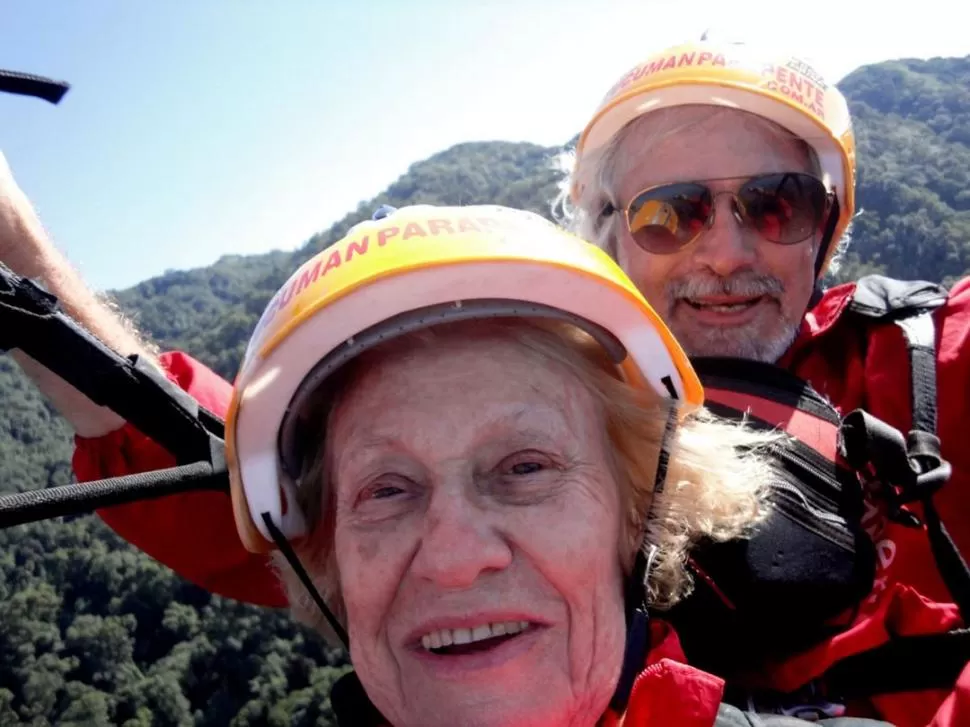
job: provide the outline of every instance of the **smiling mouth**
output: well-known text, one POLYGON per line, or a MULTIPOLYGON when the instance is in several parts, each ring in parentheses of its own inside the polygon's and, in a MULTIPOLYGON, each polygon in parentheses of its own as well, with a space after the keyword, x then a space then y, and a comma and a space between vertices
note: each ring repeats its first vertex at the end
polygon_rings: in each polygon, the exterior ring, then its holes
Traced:
POLYGON ((709 303, 693 299, 683 298, 682 301, 686 303, 693 309, 699 311, 708 311, 720 313, 738 313, 749 309, 766 299, 764 295, 752 298, 728 303, 709 303))
POLYGON ((454 656, 477 653, 489 650, 514 639, 533 626, 527 621, 512 621, 486 624, 472 628, 440 629, 421 636, 421 646, 430 653, 446 656, 454 656))

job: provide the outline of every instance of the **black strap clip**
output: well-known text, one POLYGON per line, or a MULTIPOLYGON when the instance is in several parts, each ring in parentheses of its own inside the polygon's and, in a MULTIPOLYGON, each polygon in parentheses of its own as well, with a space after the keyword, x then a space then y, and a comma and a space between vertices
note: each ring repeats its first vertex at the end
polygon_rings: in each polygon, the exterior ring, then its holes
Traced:
POLYGON ((940 456, 938 436, 927 432, 911 431, 905 439, 899 431, 862 410, 856 410, 844 417, 840 434, 842 454, 850 465, 865 476, 869 484, 878 488, 880 496, 887 502, 888 515, 893 521, 912 527, 921 527, 923 523, 914 513, 905 507, 908 503, 928 501, 948 480, 953 468, 940 456))

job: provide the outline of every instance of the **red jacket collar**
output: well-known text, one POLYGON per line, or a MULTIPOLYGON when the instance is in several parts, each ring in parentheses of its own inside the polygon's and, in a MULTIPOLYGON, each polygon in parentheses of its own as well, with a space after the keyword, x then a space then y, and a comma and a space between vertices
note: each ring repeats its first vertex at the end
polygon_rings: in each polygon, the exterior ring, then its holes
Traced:
POLYGON ((779 367, 789 368, 800 352, 804 347, 826 333, 834 327, 853 298, 856 286, 854 282, 834 287, 825 292, 815 306, 808 310, 803 318, 795 339, 789 349, 778 362, 779 367))
POLYGON ((651 645, 644 667, 635 681, 626 710, 622 715, 609 710, 599 723, 599 727, 667 727, 672 724, 681 727, 713 727, 723 695, 724 683, 722 679, 688 665, 676 633, 668 623, 652 618, 650 624, 651 645))

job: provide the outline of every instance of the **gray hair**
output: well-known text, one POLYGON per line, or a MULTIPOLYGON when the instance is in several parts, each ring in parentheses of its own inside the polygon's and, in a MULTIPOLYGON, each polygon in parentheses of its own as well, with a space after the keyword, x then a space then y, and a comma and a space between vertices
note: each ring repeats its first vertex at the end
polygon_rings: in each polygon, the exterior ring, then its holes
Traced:
MULTIPOLYGON (((552 214, 559 223, 572 232, 600 247, 616 259, 617 245, 623 222, 620 214, 605 215, 604 211, 610 206, 619 209, 624 205, 618 198, 617 184, 627 170, 623 165, 628 156, 624 152, 629 146, 627 142, 635 136, 643 147, 655 146, 666 139, 713 117, 735 115, 748 129, 755 129, 769 137, 797 141, 805 147, 814 173, 821 174, 818 157, 810 146, 783 127, 760 116, 738 109, 705 105, 687 105, 662 109, 641 116, 628 123, 603 147, 587 154, 577 175, 575 168, 576 154, 574 149, 566 149, 554 158, 554 166, 564 174, 559 186, 559 192, 552 204, 552 214), (575 202, 570 195, 575 185, 581 192, 575 202)), ((836 272, 850 241, 850 226, 840 240, 828 268, 828 275, 836 272)))

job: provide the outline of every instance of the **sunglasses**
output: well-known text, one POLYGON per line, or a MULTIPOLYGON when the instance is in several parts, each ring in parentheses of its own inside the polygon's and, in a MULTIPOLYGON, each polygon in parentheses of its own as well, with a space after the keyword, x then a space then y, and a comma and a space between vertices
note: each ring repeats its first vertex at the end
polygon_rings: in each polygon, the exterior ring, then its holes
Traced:
MULTIPOLYGON (((820 227, 831 195, 820 180, 811 175, 802 173, 775 173, 748 177, 736 192, 725 191, 715 192, 703 182, 673 183, 649 187, 638 193, 627 206, 624 212, 627 226, 633 239, 643 250, 655 254, 670 254, 688 245, 714 223, 716 198, 724 193, 733 197, 733 213, 739 223, 749 226, 770 242, 786 245, 795 244, 811 237, 820 227)), ((704 180, 710 182, 742 178, 704 180)))

